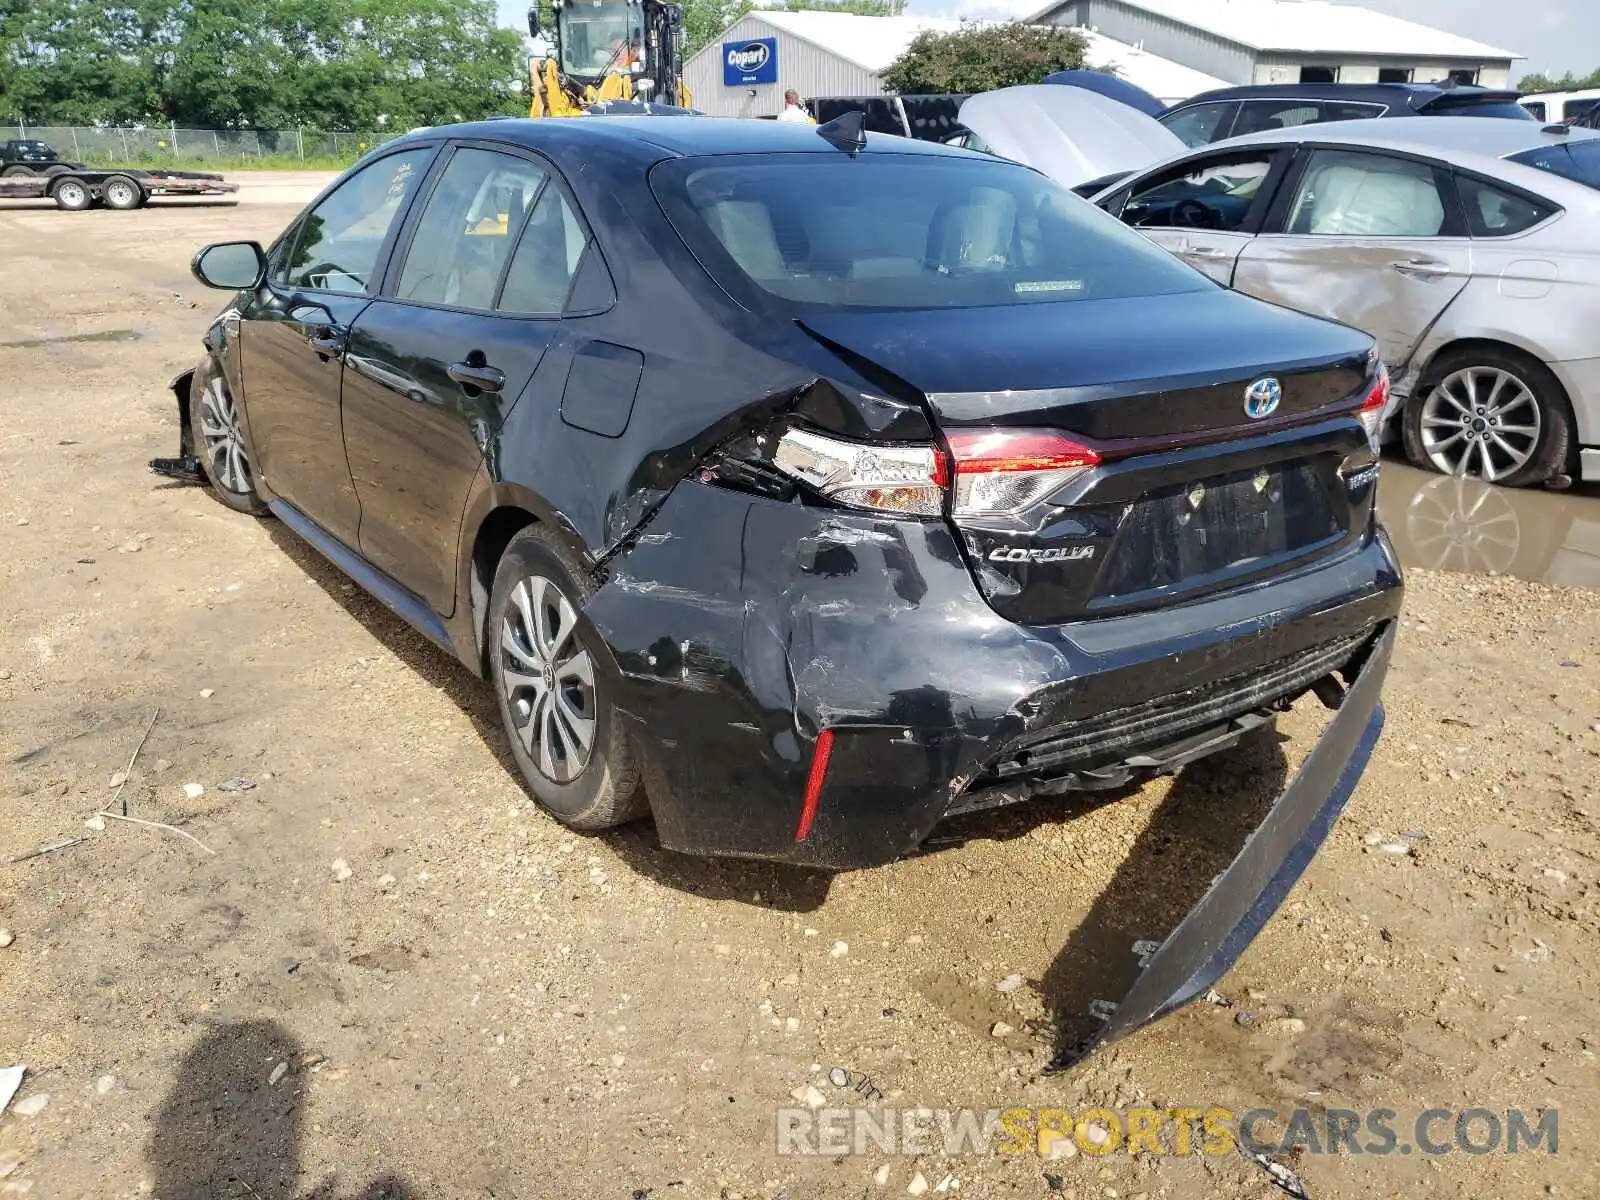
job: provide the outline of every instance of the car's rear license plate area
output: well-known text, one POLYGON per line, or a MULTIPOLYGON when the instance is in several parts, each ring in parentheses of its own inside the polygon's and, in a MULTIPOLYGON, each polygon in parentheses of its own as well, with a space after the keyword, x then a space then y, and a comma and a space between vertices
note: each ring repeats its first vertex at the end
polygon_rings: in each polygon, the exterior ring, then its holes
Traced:
POLYGON ((1324 469, 1320 461, 1276 464, 1198 480, 1154 492, 1131 504, 1114 540, 1094 592, 1098 604, 1131 602, 1142 594, 1179 590, 1262 569, 1338 541, 1345 532, 1328 485, 1334 472, 1324 469))

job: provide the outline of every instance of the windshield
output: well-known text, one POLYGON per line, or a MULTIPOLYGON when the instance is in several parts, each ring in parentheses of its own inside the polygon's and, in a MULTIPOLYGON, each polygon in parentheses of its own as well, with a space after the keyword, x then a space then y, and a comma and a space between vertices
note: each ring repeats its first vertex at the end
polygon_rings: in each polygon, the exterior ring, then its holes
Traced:
POLYGON ((594 78, 609 74, 628 74, 643 70, 643 38, 642 7, 608 0, 594 3, 570 3, 558 10, 562 70, 571 76, 594 78))
POLYGON ((997 160, 882 153, 853 160, 841 154, 746 155, 665 162, 651 174, 652 187, 679 231, 716 278, 735 295, 745 282, 784 302, 822 308, 954 308, 1182 293, 1211 287, 1204 277, 1086 201, 1030 170, 997 160))
POLYGON ((1600 139, 1584 138, 1579 140, 1543 146, 1511 156, 1510 160, 1575 181, 1600 190, 1600 139))

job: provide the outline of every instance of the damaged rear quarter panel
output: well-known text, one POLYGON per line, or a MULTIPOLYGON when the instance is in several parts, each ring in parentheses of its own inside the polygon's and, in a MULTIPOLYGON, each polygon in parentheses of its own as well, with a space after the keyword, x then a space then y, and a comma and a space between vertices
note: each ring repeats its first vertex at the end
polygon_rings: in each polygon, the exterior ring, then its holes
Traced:
POLYGON ((989 738, 1026 725, 1016 703, 1042 683, 1074 675, 1070 646, 1020 637, 979 598, 953 535, 942 522, 885 519, 766 499, 688 481, 675 489, 648 526, 610 565, 607 580, 586 608, 587 616, 610 647, 622 678, 621 708, 650 733, 639 739, 658 827, 665 843, 678 849, 778 855, 791 851, 813 743, 821 728, 877 731, 901 760, 873 769, 875 798, 858 799, 853 815, 860 820, 847 853, 881 861, 910 847, 873 839, 903 838, 908 806, 923 832, 940 816, 951 777, 972 764, 989 738), (992 636, 998 652, 993 670, 985 670, 982 646, 992 636), (871 804, 883 805, 883 828, 873 829, 871 804))

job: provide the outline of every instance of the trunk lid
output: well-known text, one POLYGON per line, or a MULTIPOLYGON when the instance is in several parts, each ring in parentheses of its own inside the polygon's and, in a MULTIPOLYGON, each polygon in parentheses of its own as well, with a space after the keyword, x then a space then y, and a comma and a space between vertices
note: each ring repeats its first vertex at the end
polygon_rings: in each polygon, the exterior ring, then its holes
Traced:
POLYGON ((1026 624, 1050 624, 1165 605, 1269 577, 1354 543, 1371 526, 1375 459, 1354 413, 1371 382, 1370 337, 1222 290, 1177 295, 975 309, 807 314, 801 324, 811 335, 884 384, 917 391, 944 434, 993 428, 1054 430, 1097 451, 1102 460, 1019 513, 954 519, 975 578, 991 605, 1004 616, 1026 624), (1246 411, 1247 390, 1271 377, 1281 398, 1274 411, 1256 418, 1246 411))
POLYGON ((1272 418, 1278 424, 1348 398, 1364 382, 1371 340, 1363 334, 1218 288, 1176 295, 917 312, 861 310, 804 316, 801 324, 816 337, 899 378, 922 395, 941 426, 1046 426, 1098 441, 1169 437, 1179 439, 1255 424, 1244 414, 1244 388, 1268 374, 1280 380, 1283 396, 1272 418))

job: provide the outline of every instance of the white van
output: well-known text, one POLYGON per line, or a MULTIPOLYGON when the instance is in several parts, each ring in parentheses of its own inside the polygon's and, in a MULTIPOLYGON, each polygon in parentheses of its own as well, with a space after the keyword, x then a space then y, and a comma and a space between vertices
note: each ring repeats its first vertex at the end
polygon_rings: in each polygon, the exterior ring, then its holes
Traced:
POLYGON ((1562 124, 1581 116, 1600 103, 1600 87, 1565 92, 1536 93, 1521 97, 1519 103, 1538 119, 1548 124, 1562 124))

